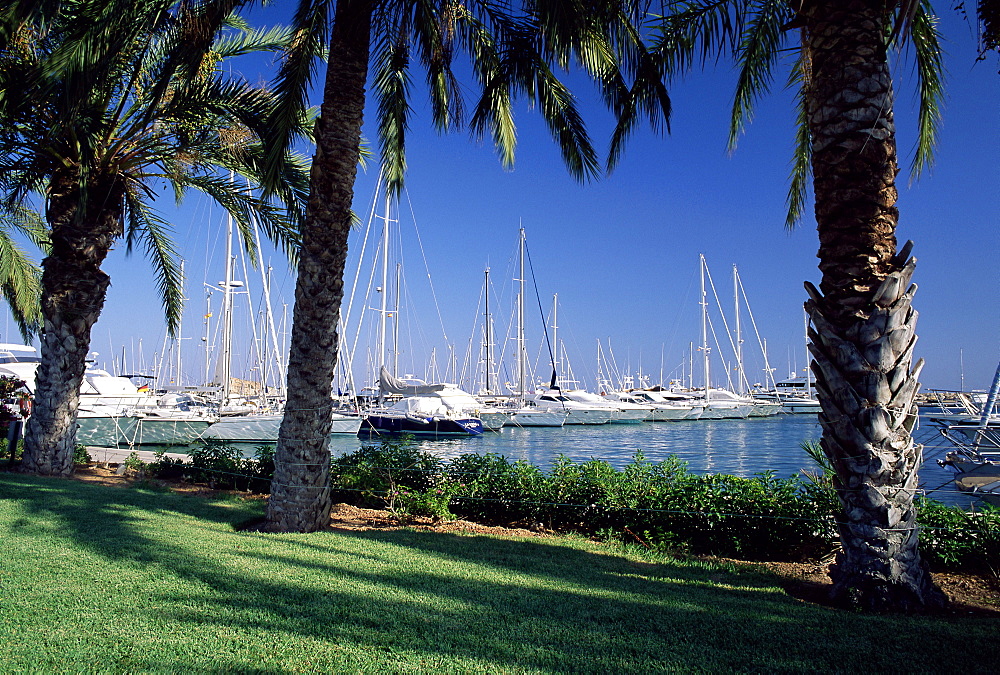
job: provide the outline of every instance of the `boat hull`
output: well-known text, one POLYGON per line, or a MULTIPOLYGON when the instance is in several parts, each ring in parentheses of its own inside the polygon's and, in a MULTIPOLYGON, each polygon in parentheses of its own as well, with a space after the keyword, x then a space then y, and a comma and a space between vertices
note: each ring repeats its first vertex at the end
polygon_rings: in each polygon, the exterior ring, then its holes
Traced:
POLYGON ((652 411, 643 409, 614 409, 612 415, 611 423, 617 424, 630 423, 640 423, 652 419, 652 411))
MULTIPOLYGON (((224 417, 210 426, 201 437, 234 442, 276 442, 283 415, 247 415, 249 416, 224 417)), ((333 414, 330 435, 356 435, 360 429, 363 419, 359 416, 333 414)))
POLYGON ((478 436, 484 432, 484 426, 482 420, 475 418, 450 418, 438 417, 427 419, 418 419, 407 416, 385 415, 371 412, 362 422, 359 434, 369 433, 374 434, 410 434, 422 436, 478 436))
POLYGON ((148 417, 140 415, 122 415, 118 416, 78 416, 77 442, 85 445, 100 447, 113 447, 123 445, 187 445, 199 440, 212 423, 211 419, 199 417, 148 417))
POLYGON ((124 444, 130 444, 137 434, 138 426, 138 419, 130 416, 89 416, 79 415, 77 419, 78 427, 76 437, 77 442, 86 446, 105 447, 114 447, 124 444))
POLYGON ((514 410, 511 415, 510 425, 521 427, 562 427, 566 422, 566 414, 562 412, 547 411, 532 409, 526 410, 514 410))
POLYGON ((213 420, 202 418, 187 419, 140 417, 138 421, 138 428, 132 444, 165 445, 187 445, 198 441, 211 424, 213 420))

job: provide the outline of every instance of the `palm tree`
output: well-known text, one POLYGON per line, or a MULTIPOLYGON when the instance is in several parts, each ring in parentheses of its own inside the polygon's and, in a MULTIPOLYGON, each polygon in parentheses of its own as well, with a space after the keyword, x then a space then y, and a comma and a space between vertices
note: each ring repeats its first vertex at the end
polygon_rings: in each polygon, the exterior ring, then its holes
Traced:
MULTIPOLYGON (((288 103, 274 118, 274 127, 286 130, 299 113, 314 66, 311 56, 328 38, 329 53, 311 177, 310 195, 303 227, 288 368, 288 398, 275 455, 276 466, 264 528, 273 531, 312 531, 327 526, 330 508, 329 457, 325 440, 330 427, 331 393, 338 343, 337 326, 343 294, 343 279, 366 92, 370 84, 378 103, 378 136, 390 193, 398 194, 405 171, 405 139, 411 116, 412 72, 415 64, 423 70, 432 106, 433 123, 440 132, 454 129, 463 122, 463 87, 452 65, 460 53, 467 57, 478 96, 469 116, 470 127, 479 137, 490 133, 504 165, 513 163, 516 138, 512 101, 521 94, 532 100, 545 119, 571 173, 580 178, 596 175, 600 167, 571 94, 553 72, 553 67, 566 67, 576 59, 598 82, 605 100, 621 119, 617 132, 621 137, 643 116, 655 122, 670 111, 659 68, 646 52, 636 25, 644 2, 527 1, 523 3, 443 0, 329 0, 301 3, 294 19, 296 35, 275 86, 288 103)), ((271 157, 279 157, 295 138, 288 132, 283 143, 275 144, 271 157)))
POLYGON ((33 194, 44 198, 44 217, 50 249, 42 264, 42 309, 44 325, 33 412, 25 433, 24 470, 41 474, 71 474, 79 393, 92 327, 101 312, 110 279, 100 267, 113 245, 124 238, 127 252, 140 245, 154 267, 170 330, 175 330, 181 308, 180 277, 168 224, 150 205, 159 190, 170 189, 178 200, 191 187, 208 195, 233 214, 250 243, 251 216, 257 216, 268 234, 292 253, 305 183, 304 167, 289 155, 281 157, 269 189, 278 199, 264 201, 234 187, 227 176, 231 170, 262 184, 260 140, 269 133, 266 124, 276 100, 269 90, 221 76, 216 64, 225 57, 284 46, 288 33, 236 31, 193 52, 192 26, 202 26, 200 6, 163 0, 111 2, 84 0, 78 2, 6 3, 0 16, 0 170, 4 215, 30 210, 33 194))
POLYGON ((928 162, 937 124, 941 65, 934 19, 926 2, 881 0, 803 1, 731 0, 727 2, 689 2, 663 20, 656 47, 672 72, 682 71, 709 54, 732 53, 741 69, 733 109, 730 142, 734 144, 758 96, 769 87, 785 41, 800 37, 790 81, 798 87, 799 129, 789 202, 789 225, 799 219, 811 172, 822 279, 818 290, 807 282, 812 364, 821 405, 822 447, 836 471, 835 483, 841 508, 837 518, 842 546, 831 572, 834 598, 845 604, 879 611, 940 606, 946 598, 933 584, 919 553, 914 497, 922 451, 909 435, 916 420, 915 396, 922 362, 911 368, 917 314, 910 305, 917 287, 909 285, 915 264, 909 243, 897 252, 896 157, 892 80, 889 65, 891 47, 907 37, 913 43, 920 88, 920 141, 914 167, 918 170, 928 162))

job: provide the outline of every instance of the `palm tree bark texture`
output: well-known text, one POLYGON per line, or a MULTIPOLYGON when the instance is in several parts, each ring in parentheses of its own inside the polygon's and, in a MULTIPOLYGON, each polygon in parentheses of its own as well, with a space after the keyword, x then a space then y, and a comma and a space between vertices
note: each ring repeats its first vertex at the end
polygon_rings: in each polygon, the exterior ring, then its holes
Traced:
POLYGON ((90 343, 91 329, 103 308, 110 279, 100 268, 114 241, 122 234, 120 216, 125 187, 120 180, 96 177, 87 182, 86 196, 82 197, 77 176, 70 170, 56 176, 50 186, 46 216, 51 229, 52 250, 43 262, 43 289, 42 306, 44 330, 41 342, 42 359, 36 374, 35 406, 26 428, 23 467, 28 472, 46 475, 69 476, 73 470, 73 451, 76 440, 75 416, 90 343))
POLYGON ((316 152, 312 166, 310 196, 302 232, 289 358, 288 396, 275 455, 275 470, 263 530, 278 532, 311 532, 325 527, 330 520, 330 458, 327 439, 331 424, 332 399, 330 386, 336 365, 339 338, 337 329, 342 299, 355 176, 360 156, 360 143, 370 47, 372 2, 365 0, 336 3, 323 103, 316 127, 316 152))
POLYGON ((902 610, 942 606, 947 599, 934 585, 919 552, 914 498, 922 448, 909 435, 916 420, 915 398, 921 362, 911 371, 917 313, 911 305, 916 286, 909 283, 916 261, 909 257, 910 244, 897 254, 895 231, 898 220, 896 178, 898 172, 893 115, 893 95, 886 51, 887 0, 851 0, 839 3, 816 0, 804 3, 800 13, 805 23, 810 70, 807 112, 812 144, 812 162, 821 276, 820 290, 807 283, 811 350, 821 406, 822 447, 836 470, 835 482, 842 509, 837 517, 842 547, 831 570, 834 599, 844 605, 871 610, 902 610))

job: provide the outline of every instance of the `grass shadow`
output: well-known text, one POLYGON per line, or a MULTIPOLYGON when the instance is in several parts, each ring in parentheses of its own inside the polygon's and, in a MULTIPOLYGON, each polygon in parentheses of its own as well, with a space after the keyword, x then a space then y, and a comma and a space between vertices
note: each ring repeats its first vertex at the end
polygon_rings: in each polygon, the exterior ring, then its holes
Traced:
POLYGON ((986 643, 966 667, 995 662, 998 650, 987 623, 863 616, 808 606, 791 599, 764 575, 679 563, 650 564, 596 549, 581 541, 553 539, 508 539, 407 530, 277 535, 236 532, 232 527, 259 512, 260 503, 223 502, 134 489, 125 490, 50 479, 0 475, 0 522, 11 550, 36 557, 5 569, 26 582, 10 600, 23 626, 88 626, 92 633, 96 615, 101 629, 85 644, 48 636, 35 667, 56 666, 68 651, 116 670, 182 670, 283 672, 309 670, 404 672, 619 672, 712 671, 899 670, 898 650, 884 648, 886 639, 907 644, 907 659, 928 668, 957 665, 970 658, 960 644, 986 643), (81 602, 27 616, 44 592, 46 603, 58 603, 66 583, 77 584, 81 602), (102 590, 100 580, 92 559, 112 568, 115 584, 102 590), (67 550, 72 564, 59 567, 67 550))

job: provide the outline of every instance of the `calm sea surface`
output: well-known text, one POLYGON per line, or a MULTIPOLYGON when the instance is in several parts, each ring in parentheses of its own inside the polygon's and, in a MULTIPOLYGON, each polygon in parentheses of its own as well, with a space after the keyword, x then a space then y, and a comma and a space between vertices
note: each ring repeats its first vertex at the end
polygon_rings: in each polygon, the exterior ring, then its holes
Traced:
MULTIPOLYGON (((619 468, 628 463, 639 450, 648 461, 660 461, 673 454, 686 462, 690 471, 698 473, 721 473, 747 477, 770 470, 781 478, 814 468, 812 461, 799 445, 805 440, 818 440, 821 432, 815 415, 780 415, 775 417, 744 420, 689 421, 610 425, 520 428, 505 427, 501 432, 466 438, 422 439, 416 441, 422 449, 446 459, 465 453, 498 453, 513 460, 522 459, 547 470, 560 453, 576 461, 602 459, 619 468)), ((967 508, 979 500, 958 492, 953 486, 951 473, 935 463, 951 447, 930 425, 922 424, 914 433, 917 441, 924 444, 924 463, 920 472, 920 484, 928 496, 948 504, 967 508)), ((336 438, 330 451, 336 456, 359 448, 359 439, 336 438)))

